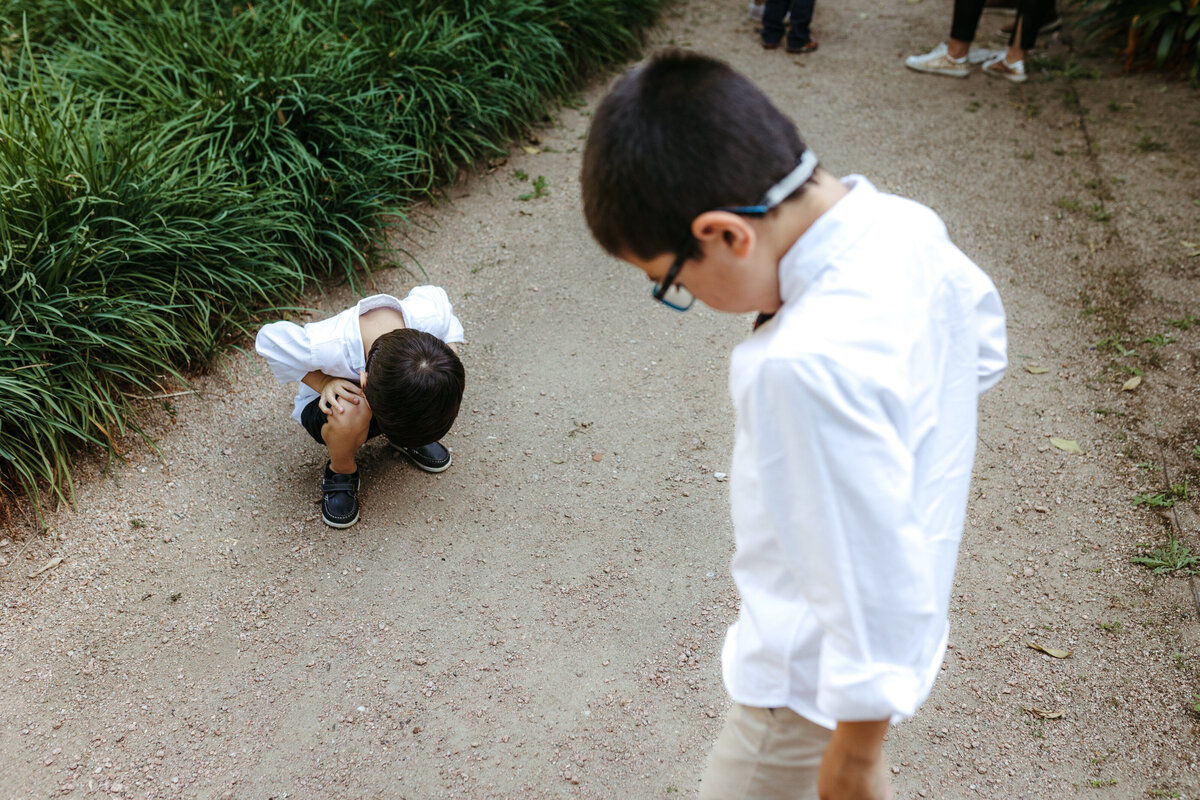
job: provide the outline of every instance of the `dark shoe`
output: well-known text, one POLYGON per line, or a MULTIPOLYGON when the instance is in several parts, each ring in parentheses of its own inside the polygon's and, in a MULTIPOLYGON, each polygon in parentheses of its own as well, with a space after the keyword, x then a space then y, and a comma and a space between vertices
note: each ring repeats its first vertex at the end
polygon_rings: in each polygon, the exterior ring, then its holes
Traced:
POLYGON ((392 445, 395 450, 408 457, 418 468, 431 473, 438 473, 443 471, 451 465, 451 454, 441 443, 436 442, 418 447, 404 447, 392 445))
POLYGON ((346 528, 355 524, 359 517, 359 506, 357 496, 359 481, 357 472, 349 475, 332 472, 327 462, 321 486, 322 496, 322 515, 324 523, 335 528, 346 528))
POLYGON ((801 46, 795 47, 789 44, 786 48, 786 52, 790 54, 805 54, 815 52, 819 46, 817 40, 811 38, 801 46))
POLYGON ((770 42, 766 41, 762 41, 762 48, 765 50, 773 50, 779 48, 780 44, 780 41, 770 42))

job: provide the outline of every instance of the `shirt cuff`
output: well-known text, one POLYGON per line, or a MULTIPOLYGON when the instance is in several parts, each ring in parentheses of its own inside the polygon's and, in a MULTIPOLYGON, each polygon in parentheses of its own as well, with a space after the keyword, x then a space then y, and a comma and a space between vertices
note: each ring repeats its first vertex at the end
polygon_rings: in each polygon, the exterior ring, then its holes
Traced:
POLYGON ((894 723, 911 717, 927 696, 930 688, 925 680, 910 669, 892 664, 854 661, 828 651, 822 654, 817 702, 818 708, 835 720, 852 722, 888 719, 894 723))

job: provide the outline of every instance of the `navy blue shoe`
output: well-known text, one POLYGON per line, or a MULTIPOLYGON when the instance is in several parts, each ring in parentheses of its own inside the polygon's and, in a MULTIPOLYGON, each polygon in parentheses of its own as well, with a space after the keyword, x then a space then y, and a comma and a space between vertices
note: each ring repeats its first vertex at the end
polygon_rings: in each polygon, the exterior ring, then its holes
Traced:
POLYGON ((409 458, 419 469, 432 473, 438 473, 447 469, 451 464, 452 459, 449 451, 439 441, 418 447, 404 447, 392 444, 393 449, 409 458))
POLYGON ((332 472, 328 463, 321 483, 322 499, 322 515, 324 523, 335 528, 346 528, 355 524, 359 517, 359 506, 357 496, 359 481, 357 471, 349 475, 332 472))

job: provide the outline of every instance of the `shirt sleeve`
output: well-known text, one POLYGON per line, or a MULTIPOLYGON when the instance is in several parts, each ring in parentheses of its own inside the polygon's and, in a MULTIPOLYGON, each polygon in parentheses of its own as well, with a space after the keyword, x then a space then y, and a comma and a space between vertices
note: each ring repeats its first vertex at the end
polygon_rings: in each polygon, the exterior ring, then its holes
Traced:
POLYGON ((459 319, 454 315, 452 306, 445 290, 438 286, 426 285, 413 288, 403 302, 403 307, 409 327, 427 332, 449 343, 464 342, 464 329, 459 319))
POLYGON ((841 722, 909 717, 924 699, 926 678, 946 630, 937 600, 934 559, 913 508, 914 462, 891 415, 901 413, 899 404, 874 382, 846 372, 824 357, 799 360, 767 359, 755 387, 745 424, 752 426, 764 505, 786 565, 822 629, 817 698, 818 709, 841 722))
POLYGON ((1000 381, 1007 367, 1007 349, 1005 313, 998 293, 990 280, 984 279, 985 284, 975 303, 975 313, 979 346, 978 366, 979 392, 981 395, 1000 381))
POLYGON ((306 328, 292 322, 280 321, 265 325, 258 332, 255 342, 255 351, 266 359, 276 379, 281 383, 300 382, 304 376, 314 369, 311 363, 311 344, 306 328))

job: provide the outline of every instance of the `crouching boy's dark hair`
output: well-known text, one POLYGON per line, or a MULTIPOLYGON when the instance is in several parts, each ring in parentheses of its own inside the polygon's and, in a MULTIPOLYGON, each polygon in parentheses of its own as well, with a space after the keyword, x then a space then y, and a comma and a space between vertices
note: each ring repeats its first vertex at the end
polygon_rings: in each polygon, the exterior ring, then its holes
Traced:
POLYGON ((381 335, 373 344, 367 358, 367 381, 364 394, 381 429, 392 443, 406 447, 418 447, 438 441, 449 431, 459 411, 465 383, 465 373, 461 360, 444 342, 430 333, 404 328, 381 335))
POLYGON ((794 168, 805 147, 794 126, 755 86, 724 63, 702 55, 666 50, 618 80, 598 107, 586 141, 581 176, 584 211, 590 230, 603 249, 618 257, 629 254, 648 260, 690 244, 690 223, 701 213, 721 206, 752 205, 794 168))

